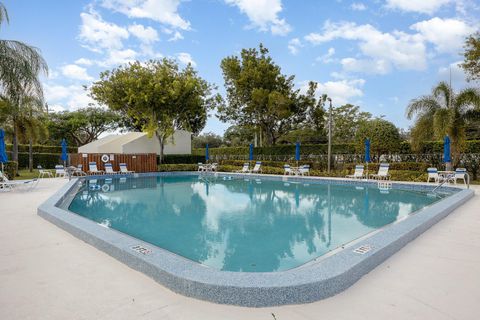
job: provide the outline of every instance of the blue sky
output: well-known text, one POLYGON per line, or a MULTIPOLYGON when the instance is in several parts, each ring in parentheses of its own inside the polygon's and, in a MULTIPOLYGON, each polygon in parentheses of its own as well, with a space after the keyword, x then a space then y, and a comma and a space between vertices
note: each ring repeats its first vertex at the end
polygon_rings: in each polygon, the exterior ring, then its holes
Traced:
MULTIPOLYGON (((467 85, 463 73, 457 64, 462 60, 462 47, 465 36, 479 29, 480 2, 469 0, 376 0, 372 1, 248 0, 83 0, 69 1, 47 0, 3 0, 10 14, 10 25, 2 28, 0 37, 24 41, 39 48, 47 61, 51 73, 43 81, 47 101, 54 110, 75 109, 86 106, 91 101, 82 88, 98 78, 100 72, 130 61, 164 57, 176 58, 181 65, 190 62, 198 69, 201 76, 219 87, 219 91, 223 94, 223 81, 219 65, 222 58, 238 53, 242 48, 255 47, 262 41, 285 74, 294 74, 298 88, 303 88, 310 79, 319 83, 318 94, 326 93, 333 98, 334 107, 349 102, 376 115, 383 115, 400 127, 406 128, 411 124, 404 116, 405 107, 411 99, 428 92, 437 81, 448 80, 451 68, 453 88, 460 89, 467 85)), ((221 134, 230 125, 219 122, 213 115, 204 130, 221 134)))

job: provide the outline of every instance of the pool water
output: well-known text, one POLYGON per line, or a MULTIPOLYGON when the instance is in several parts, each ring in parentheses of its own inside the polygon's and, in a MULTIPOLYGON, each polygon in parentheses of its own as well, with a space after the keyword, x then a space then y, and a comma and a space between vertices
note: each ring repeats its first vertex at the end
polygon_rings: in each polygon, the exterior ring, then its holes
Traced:
POLYGON ((229 179, 191 175, 145 177, 87 180, 77 193, 69 206, 69 210, 109 228, 114 229, 210 267, 227 271, 260 272, 281 271, 297 267, 375 230, 405 217, 439 200, 447 195, 429 196, 423 192, 394 189, 382 191, 375 187, 302 182, 298 183, 260 179, 229 179))

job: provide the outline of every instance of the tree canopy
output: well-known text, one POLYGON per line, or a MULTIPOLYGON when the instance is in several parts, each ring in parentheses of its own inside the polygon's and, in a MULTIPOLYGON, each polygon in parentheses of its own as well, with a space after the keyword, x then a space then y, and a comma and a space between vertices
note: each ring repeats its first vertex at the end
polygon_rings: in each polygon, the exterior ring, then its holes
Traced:
POLYGON ((156 135, 160 142, 161 160, 163 156, 163 149, 167 138, 172 136, 175 129, 184 129, 196 134, 202 130, 206 123, 208 112, 222 103, 221 95, 211 93, 214 87, 200 77, 190 64, 181 70, 175 60, 163 59, 144 62, 136 62, 100 73, 100 80, 94 83, 90 89, 91 97, 101 104, 105 105, 131 119, 134 125, 139 127, 150 136, 156 135))
POLYGON ((347 104, 333 109, 332 113, 333 125, 332 135, 334 143, 348 143, 354 141, 357 132, 361 124, 367 121, 371 120, 372 116, 370 113, 361 111, 359 106, 355 106, 351 104, 347 104))
POLYGON ((480 32, 477 32, 467 37, 464 47, 465 51, 464 52, 464 61, 461 65, 464 70, 467 74, 469 80, 480 80, 480 32))
POLYGON ((359 153, 363 153, 365 150, 365 140, 368 138, 371 142, 371 153, 379 156, 383 154, 390 154, 399 150, 400 148, 401 139, 398 128, 392 123, 386 120, 379 118, 367 120, 360 123, 355 136, 356 148, 359 153))
POLYGON ((294 76, 283 75, 280 68, 268 54, 268 49, 261 44, 258 50, 254 48, 241 50, 240 56, 230 56, 223 59, 221 64, 227 96, 228 104, 220 106, 217 114, 221 121, 233 123, 238 126, 250 127, 259 132, 261 142, 263 135, 267 144, 274 145, 282 135, 288 132, 306 119, 307 110, 314 107, 317 103, 315 96, 316 84, 310 83, 306 94, 300 94, 300 90, 294 90, 294 76))

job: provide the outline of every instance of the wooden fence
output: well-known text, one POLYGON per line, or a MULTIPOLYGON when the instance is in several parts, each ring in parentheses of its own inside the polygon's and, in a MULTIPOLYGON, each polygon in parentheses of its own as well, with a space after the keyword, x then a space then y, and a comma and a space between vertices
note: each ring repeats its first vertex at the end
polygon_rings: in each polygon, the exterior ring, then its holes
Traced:
POLYGON ((89 166, 89 162, 96 162, 98 170, 105 170, 104 163, 111 163, 114 171, 120 171, 119 164, 122 163, 126 163, 128 169, 137 172, 135 173, 146 172, 153 172, 157 171, 157 156, 155 153, 141 154, 122 154, 100 153, 78 153, 74 154, 69 154, 70 165, 75 166, 82 164, 85 172, 88 171, 89 166))

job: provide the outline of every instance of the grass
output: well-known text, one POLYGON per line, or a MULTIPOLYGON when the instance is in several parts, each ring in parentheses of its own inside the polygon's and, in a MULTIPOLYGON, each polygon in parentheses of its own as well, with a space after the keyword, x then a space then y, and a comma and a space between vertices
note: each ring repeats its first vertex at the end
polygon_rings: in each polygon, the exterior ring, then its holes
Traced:
POLYGON ((27 169, 22 169, 18 171, 18 176, 13 180, 22 180, 29 179, 38 178, 39 174, 39 172, 37 169, 33 169, 33 171, 31 172, 27 169))

